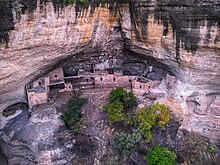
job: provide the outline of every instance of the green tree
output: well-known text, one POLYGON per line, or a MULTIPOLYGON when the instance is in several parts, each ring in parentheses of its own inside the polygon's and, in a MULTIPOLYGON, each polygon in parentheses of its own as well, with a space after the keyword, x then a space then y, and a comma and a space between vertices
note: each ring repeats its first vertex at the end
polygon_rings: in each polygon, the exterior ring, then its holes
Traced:
POLYGON ((110 97, 110 102, 113 102, 117 100, 121 102, 125 108, 129 108, 135 106, 137 103, 136 98, 133 93, 129 92, 128 94, 122 87, 117 87, 119 88, 114 89, 110 92, 109 99, 110 97))
POLYGON ((123 103, 126 96, 126 91, 121 87, 117 87, 119 88, 114 89, 111 91, 109 96, 110 102, 113 102, 117 100, 123 103))
MULTIPOLYGON (((78 1, 77 0, 64 0, 64 4, 68 5, 69 4, 74 4, 78 1)), ((79 2, 80 2, 84 4, 86 3, 86 0, 79 0, 79 2)))
POLYGON ((145 158, 150 165, 174 165, 176 161, 176 155, 173 151, 169 151, 166 147, 161 147, 159 144, 155 146, 151 149, 150 149, 149 153, 145 158))
POLYGON ((65 125, 68 129, 72 130, 77 133, 78 132, 80 131, 80 126, 83 120, 82 119, 81 107, 86 104, 87 104, 88 100, 85 98, 83 98, 81 97, 82 93, 80 92, 74 92, 72 97, 71 98, 68 103, 68 111, 67 111, 60 117, 62 121, 63 121, 65 125))
POLYGON ((115 101, 104 106, 104 111, 107 112, 109 123, 112 124, 115 122, 118 122, 123 121, 124 117, 124 109, 123 105, 119 100, 115 100, 115 101))
POLYGON ((170 121, 171 117, 169 110, 165 104, 161 104, 157 102, 157 103, 153 105, 152 110, 152 112, 157 114, 157 117, 159 121, 159 125, 163 128, 164 128, 164 125, 170 121))
MULTIPOLYGON (((130 115, 126 115, 125 113, 125 110, 134 106, 137 104, 136 98, 133 93, 129 92, 128 94, 122 87, 117 87, 119 88, 114 89, 110 92, 109 99, 110 99, 110 103, 104 106, 104 111, 107 112, 108 116, 108 117, 110 124, 113 124, 115 122, 119 122, 124 120, 125 118, 125 116, 129 116, 130 118, 130 115)), ((126 124, 128 124, 132 121, 130 119, 129 121, 125 121, 126 124)))
POLYGON ((133 93, 129 92, 128 94, 127 92, 125 99, 124 97, 123 101, 125 108, 130 108, 136 105, 137 105, 137 101, 136 98, 133 93))
POLYGON ((151 142, 150 141, 152 138, 151 130, 153 127, 154 126, 158 124, 163 128, 166 123, 168 123, 171 118, 168 108, 163 104, 156 103, 156 104, 152 106, 148 106, 145 108, 139 109, 137 112, 136 116, 134 116, 134 121, 140 130, 142 131, 147 142, 151 142))
POLYGON ((152 106, 147 106, 149 107, 143 108, 138 110, 136 116, 134 118, 135 122, 138 126, 138 128, 142 131, 147 142, 149 142, 152 138, 151 130, 154 125, 156 124, 157 114, 155 113, 153 113, 152 106))
POLYGON ((131 134, 121 133, 116 133, 113 140, 113 145, 118 151, 122 156, 132 156, 132 155, 136 154, 137 151, 140 143, 143 139, 142 140, 142 135, 140 131, 138 130, 134 130, 131 134))

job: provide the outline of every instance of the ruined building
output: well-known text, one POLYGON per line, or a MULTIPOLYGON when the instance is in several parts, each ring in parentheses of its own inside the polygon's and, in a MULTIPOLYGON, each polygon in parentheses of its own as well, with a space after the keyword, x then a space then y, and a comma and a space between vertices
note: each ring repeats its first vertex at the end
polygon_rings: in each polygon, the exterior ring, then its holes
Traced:
MULTIPOLYGON (((55 96, 65 92, 71 92, 74 90, 95 89, 96 88, 102 89, 105 88, 111 88, 122 87, 128 90, 128 91, 132 91, 135 95, 142 95, 149 92, 153 88, 157 87, 161 81, 159 80, 152 80, 141 76, 127 75, 123 75, 123 70, 116 68, 109 68, 101 71, 94 68, 92 72, 87 72, 82 69, 78 69, 75 74, 69 75, 66 73, 64 68, 60 67, 39 78, 33 82, 27 85, 26 88, 28 99, 29 106, 32 107, 35 105, 46 103, 52 99, 55 96)), ((169 88, 174 84, 173 81, 172 76, 167 76, 166 85, 167 83, 169 88)))

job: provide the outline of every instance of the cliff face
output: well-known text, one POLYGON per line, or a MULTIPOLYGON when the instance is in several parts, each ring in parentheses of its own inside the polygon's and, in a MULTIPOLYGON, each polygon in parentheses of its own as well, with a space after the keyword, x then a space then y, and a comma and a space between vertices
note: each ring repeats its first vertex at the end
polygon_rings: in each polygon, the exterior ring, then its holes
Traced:
POLYGON ((143 45, 147 49, 153 51, 150 55, 158 59, 162 59, 163 63, 172 64, 174 70, 178 70, 183 74, 180 74, 179 78, 188 83, 195 85, 204 85, 208 83, 219 85, 219 74, 216 75, 219 69, 219 50, 220 46, 219 25, 219 1, 177 1, 159 0, 157 1, 148 1, 140 3, 138 2, 134 3, 130 3, 130 8, 128 17, 121 19, 131 23, 123 25, 126 27, 124 30, 127 39, 131 39, 131 46, 136 50, 143 45), (208 76, 206 78, 199 76, 201 70, 205 71, 208 76), (186 70, 192 72, 192 76, 187 75, 186 70), (140 43, 142 44, 136 44, 136 48, 134 42, 140 43), (193 75, 198 73, 194 78, 192 78, 193 75), (215 73, 215 77, 214 79, 213 73, 215 73))
MULTIPOLYGON (((1 109, 3 109, 10 104, 19 101, 25 101, 24 85, 31 81, 36 77, 46 72, 62 60, 77 54, 79 59, 81 54, 90 54, 93 52, 108 52, 106 47, 110 33, 111 28, 113 28, 118 14, 116 11, 116 4, 102 3, 104 4, 96 3, 86 6, 79 4, 75 7, 70 5, 64 9, 60 5, 49 2, 46 6, 39 7, 39 3, 35 9, 24 9, 24 14, 16 12, 13 8, 10 12, 10 6, 17 4, 11 4, 7 1, 3 1, 1 4, 1 9, 3 9, 1 20, 3 22, 1 29, 2 38, 1 41, 5 42, 1 44, 1 58, 0 62, 1 68, 1 86, 5 86, 1 90, 1 109), (9 8, 5 10, 5 3, 8 3, 9 8), (4 21, 5 19, 10 22, 4 21)), ((32 7, 33 3, 29 4, 27 0, 27 5, 32 7)))
POLYGON ((131 55, 138 61, 147 63, 148 65, 157 66, 167 70, 176 75, 178 79, 178 83, 176 89, 170 93, 179 101, 183 109, 183 113, 188 116, 184 120, 182 127, 190 129, 194 127, 188 123, 195 120, 194 114, 201 116, 200 110, 207 121, 197 131, 204 133, 203 128, 212 122, 218 125, 220 116, 220 87, 220 13, 220 0, 202 0, 204 1, 190 0, 185 1, 177 0, 154 0, 136 1, 132 0, 124 2, 122 1, 105 1, 101 2, 96 0, 84 4, 78 3, 75 5, 64 6, 62 0, 48 2, 43 0, 39 1, 36 0, 32 1, 28 0, 16 1, 0 0, 0 64, 1 68, 0 75, 0 103, 1 111, 8 106, 17 102, 26 102, 25 85, 37 77, 42 75, 52 69, 70 60, 81 63, 92 62, 96 63, 103 62, 107 59, 117 59, 116 65, 123 65, 123 60, 131 55), (212 101, 207 101, 210 97, 212 101), (206 108, 201 108, 204 104, 206 108))

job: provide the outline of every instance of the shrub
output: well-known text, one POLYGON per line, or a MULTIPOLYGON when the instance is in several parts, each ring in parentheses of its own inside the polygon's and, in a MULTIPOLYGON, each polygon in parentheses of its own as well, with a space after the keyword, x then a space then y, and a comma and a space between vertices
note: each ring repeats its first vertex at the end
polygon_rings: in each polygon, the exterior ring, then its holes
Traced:
POLYGON ((86 104, 87 103, 87 99, 83 98, 81 98, 82 93, 80 92, 74 92, 74 93, 71 99, 69 100, 68 105, 68 111, 61 115, 61 119, 64 123, 67 128, 74 131, 76 133, 78 133, 80 130, 80 126, 83 120, 82 119, 82 115, 80 110, 82 106, 86 104))
POLYGON ((170 121, 171 117, 170 113, 166 105, 162 104, 161 104, 157 102, 154 106, 153 104, 152 111, 152 112, 157 114, 157 117, 159 121, 159 125, 163 128, 164 128, 164 125, 170 121))
POLYGON ((148 163, 154 165, 174 165, 176 161, 176 154, 174 152, 170 151, 165 147, 161 147, 159 144, 155 146, 151 149, 150 150, 148 156, 145 157, 145 161, 146 159, 148 163))
POLYGON ((152 112, 152 106, 148 106, 148 107, 140 109, 139 111, 138 109, 136 116, 134 117, 135 121, 135 122, 138 126, 138 128, 142 131, 147 142, 149 142, 152 138, 151 130, 152 128, 156 123, 157 114, 152 112))
POLYGON ((144 108, 138 110, 136 115, 134 118, 135 123, 137 124, 139 129, 143 132, 145 138, 148 143, 152 138, 151 130, 154 125, 158 124, 163 128, 166 123, 168 123, 171 118, 168 108, 163 104, 156 103, 155 105, 144 108))
POLYGON ((124 101, 124 104, 125 108, 129 108, 134 106, 137 105, 137 101, 136 98, 133 93, 129 92, 126 96, 123 101, 124 101))
POLYGON ((123 121, 124 117, 124 108, 121 102, 117 100, 113 102, 108 104, 104 107, 104 111, 107 112, 109 123, 112 124, 115 122, 118 122, 123 121))
MULTIPOLYGON (((128 94, 122 87, 117 87, 119 88, 114 89, 110 92, 109 99, 110 99, 110 103, 104 106, 104 111, 107 112, 109 122, 112 124, 115 122, 119 122, 124 120, 126 115, 125 115, 124 111, 128 108, 135 106, 137 103, 136 98, 133 93, 129 92, 128 94)), ((124 123, 128 124, 131 120, 127 121, 124 123)))
MULTIPOLYGON (((64 4, 68 5, 69 4, 74 4, 78 1, 76 0, 64 0, 64 4)), ((78 0, 82 3, 85 4, 86 2, 86 0, 78 0)))
POLYGON ((119 88, 113 89, 110 93, 110 97, 109 95, 110 101, 111 102, 113 102, 117 100, 121 102, 125 108, 129 108, 135 106, 137 103, 136 98, 133 93, 129 92, 128 94, 122 87, 117 87, 119 88))
POLYGON ((123 124, 126 126, 133 125, 134 124, 133 117, 133 116, 129 114, 125 114, 127 115, 124 115, 124 120, 123 124))
POLYGON ((211 153, 214 151, 214 148, 212 144, 209 144, 208 147, 208 152, 211 153))
POLYGON ((68 103, 68 108, 70 111, 73 110, 80 110, 82 106, 88 103, 88 100, 85 98, 80 97, 82 96, 82 92, 74 92, 72 97, 71 98, 68 103))
POLYGON ((126 95, 126 91, 121 87, 117 87, 119 88, 114 89, 110 92, 109 99, 110 97, 110 102, 113 102, 117 100, 121 102, 123 102, 124 99, 126 95))
POLYGON ((138 130, 134 130, 133 133, 129 134, 123 133, 116 133, 113 140, 113 145, 118 151, 122 156, 130 156, 134 155, 137 151, 139 146, 139 144, 142 140, 142 135, 140 131, 138 130))

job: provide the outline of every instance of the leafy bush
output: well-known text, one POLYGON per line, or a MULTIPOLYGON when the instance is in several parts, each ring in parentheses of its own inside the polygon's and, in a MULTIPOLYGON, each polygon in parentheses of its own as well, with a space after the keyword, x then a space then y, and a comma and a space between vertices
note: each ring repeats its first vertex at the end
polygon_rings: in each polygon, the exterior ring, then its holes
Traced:
POLYGON ((82 115, 80 110, 82 106, 86 104, 88 102, 87 99, 83 98, 81 98, 82 93, 80 92, 74 92, 74 93, 71 99, 69 100, 68 105, 68 111, 61 115, 61 119, 64 123, 67 128, 74 131, 76 133, 78 133, 80 130, 80 126, 83 120, 82 119, 82 115))
POLYGON ((125 108, 129 108, 135 106, 137 103, 136 98, 133 93, 129 92, 128 94, 122 87, 117 87, 119 88, 113 89, 110 93, 110 97, 109 95, 110 101, 111 102, 113 102, 117 100, 121 102, 125 108))
POLYGON ((113 102, 117 100, 121 102, 123 102, 123 101, 126 96, 126 91, 121 87, 117 87, 119 88, 114 89, 110 92, 109 99, 110 97, 110 102, 113 102))
POLYGON ((149 142, 152 138, 151 130, 152 128, 156 123, 157 114, 155 113, 153 113, 152 108, 153 107, 149 106, 148 107, 140 109, 139 111, 138 109, 136 116, 134 117, 135 121, 135 122, 138 126, 139 129, 144 133, 144 137, 145 137, 147 142, 149 142))
POLYGON ((118 122, 123 121, 124 117, 124 109, 123 104, 119 101, 117 100, 113 102, 108 104, 105 106, 104 107, 104 111, 107 112, 109 123, 112 124, 115 122, 118 122))
MULTIPOLYGON (((74 4, 78 1, 76 0, 64 0, 64 4, 68 5, 69 4, 74 4)), ((80 2, 85 4, 86 2, 86 0, 79 0, 80 2)))
POLYGON ((139 146, 139 144, 142 140, 142 135, 140 131, 138 130, 134 130, 133 133, 129 134, 123 133, 116 133, 113 140, 113 145, 118 151, 121 155, 126 156, 130 156, 134 155, 137 151, 139 146))
POLYGON ((174 165, 176 161, 176 154, 174 152, 170 151, 165 147, 161 147, 159 144, 155 146, 151 149, 150 150, 148 156, 145 157, 145 161, 146 159, 148 163, 154 165, 174 165))
POLYGON ((128 93, 127 94, 123 101, 124 101, 124 106, 127 108, 133 107, 133 106, 137 105, 137 101, 136 98, 133 93, 130 92, 128 93))
POLYGON ((124 116, 124 120, 123 124, 126 126, 130 126, 134 124, 133 117, 133 116, 129 114, 125 114, 124 116))
POLYGON ((139 129, 144 133, 144 137, 145 137, 147 142, 151 142, 150 141, 152 138, 151 130, 154 125, 158 124, 163 128, 166 123, 171 119, 168 108, 163 104, 156 103, 155 105, 144 108, 138 110, 136 115, 134 118, 135 123, 137 124, 139 129))
POLYGON ((164 125, 170 121, 171 117, 170 113, 166 105, 162 104, 161 104, 157 102, 154 106, 153 104, 152 111, 152 112, 157 114, 157 118, 159 119, 159 124, 163 129, 164 127, 164 125))
MULTIPOLYGON (((104 106, 104 111, 107 112, 108 116, 108 117, 110 124, 113 124, 115 122, 119 122, 124 120, 126 115, 125 115, 124 111, 128 108, 135 106, 137 103, 136 98, 133 93, 129 92, 128 94, 122 87, 117 87, 119 88, 114 89, 110 92, 109 99, 110 99, 110 103, 104 106)), ((128 124, 129 120, 128 122, 126 120, 126 124, 128 124)))
POLYGON ((73 110, 80 110, 82 106, 88 103, 88 100, 85 98, 80 97, 82 96, 82 92, 74 92, 71 98, 68 103, 68 108, 70 111, 73 110))
POLYGON ((214 148, 212 144, 209 144, 208 147, 208 152, 211 153, 214 151, 214 148))

